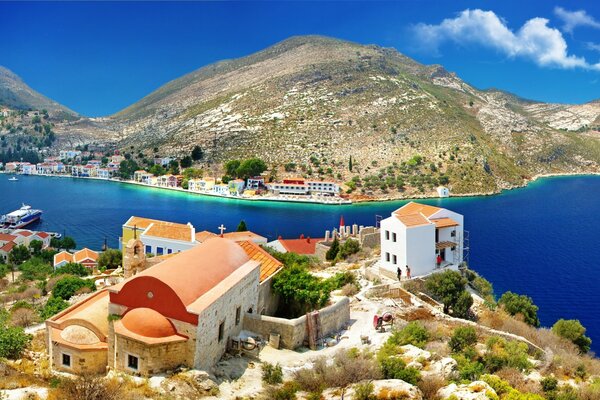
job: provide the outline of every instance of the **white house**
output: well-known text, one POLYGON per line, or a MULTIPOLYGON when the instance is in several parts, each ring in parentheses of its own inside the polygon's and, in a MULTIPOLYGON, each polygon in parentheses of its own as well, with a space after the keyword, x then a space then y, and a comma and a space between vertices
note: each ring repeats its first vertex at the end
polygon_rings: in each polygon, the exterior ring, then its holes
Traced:
POLYGON ((245 181, 240 179, 236 179, 228 182, 229 190, 230 194, 236 196, 238 196, 242 194, 244 190, 245 185, 245 181))
POLYGON ((217 184, 213 186, 212 191, 217 194, 222 195, 229 195, 229 186, 226 184, 220 183, 222 184, 217 184))
POLYGON ((22 164, 21 169, 22 169, 22 173, 26 175, 30 175, 37 174, 37 169, 35 164, 25 163, 26 164, 22 164))
POLYGON ((456 270, 463 260, 464 240, 463 216, 459 214, 449 210, 433 206, 411 202, 394 211, 391 216, 381 221, 380 228, 381 257, 380 262, 380 267, 396 275, 397 267, 401 269, 403 278, 407 276, 407 265, 410 269, 410 277, 427 275, 439 268, 451 267, 456 270), (438 266, 438 254, 441 258, 441 262, 438 266))
POLYGON ((436 190, 437 190, 438 196, 442 198, 449 197, 449 190, 448 188, 443 186, 439 186, 436 190))
POLYGON ((339 186, 337 183, 329 181, 307 181, 308 189, 311 193, 322 194, 326 194, 335 195, 339 193, 339 186))

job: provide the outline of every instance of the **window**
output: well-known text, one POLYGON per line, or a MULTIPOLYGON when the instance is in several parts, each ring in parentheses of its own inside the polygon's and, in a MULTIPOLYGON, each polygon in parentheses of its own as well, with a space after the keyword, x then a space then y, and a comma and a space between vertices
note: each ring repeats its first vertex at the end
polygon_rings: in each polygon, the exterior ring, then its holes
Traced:
POLYGON ((69 354, 63 353, 62 356, 62 365, 66 367, 71 367, 71 357, 69 354))
POLYGON ((218 340, 220 343, 223 339, 224 335, 224 323, 225 323, 224 321, 219 324, 218 336, 218 340))
POLYGON ((145 246, 145 251, 147 254, 151 254, 152 252, 152 247, 148 245, 145 246))
POLYGON ((392 256, 393 264, 396 265, 397 263, 397 256, 395 255, 392 256))
POLYGON ((235 321, 235 325, 238 326, 240 322, 241 318, 241 307, 237 307, 236 312, 235 321))
POLYGON ((397 241, 397 235, 396 233, 392 233, 392 241, 395 242, 397 241))
POLYGON ((156 254, 158 255, 162 255, 164 251, 165 250, 161 247, 157 247, 156 250, 156 254))
POLYGON ((456 230, 453 230, 451 233, 451 237, 455 237, 456 235, 456 230))
POLYGON ((168 249, 167 252, 167 254, 172 254, 172 249, 168 249))
POLYGON ((390 260, 390 253, 387 252, 385 253, 386 257, 386 262, 389 262, 390 260))
POLYGON ((386 230, 385 233, 385 240, 389 240, 390 238, 390 232, 386 230))
POLYGON ((127 357, 127 367, 130 369, 134 370, 138 370, 139 365, 139 361, 138 357, 128 354, 127 357))

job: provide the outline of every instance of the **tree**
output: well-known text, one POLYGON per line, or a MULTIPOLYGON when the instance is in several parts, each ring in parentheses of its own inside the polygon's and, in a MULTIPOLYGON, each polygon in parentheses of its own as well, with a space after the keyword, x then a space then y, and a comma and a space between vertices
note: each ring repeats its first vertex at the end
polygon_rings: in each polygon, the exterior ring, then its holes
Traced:
POLYGON ((56 238, 52 238, 50 243, 51 247, 59 249, 64 249, 68 250, 73 249, 76 247, 76 243, 72 237, 66 236, 64 238, 60 239, 56 238))
POLYGON ((180 171, 179 168, 179 164, 177 160, 171 160, 169 163, 169 173, 173 174, 174 175, 178 175, 180 171))
POLYGON ((51 296, 47 301, 43 308, 40 311, 40 318, 44 320, 49 318, 56 314, 65 309, 69 306, 69 303, 62 298, 58 297, 51 296))
POLYGON ((98 260, 98 267, 108 269, 116 269, 122 264, 122 260, 123 256, 121 251, 117 249, 108 249, 101 253, 98 260))
POLYGON ((67 276, 57 281, 52 291, 52 295, 55 297, 61 298, 64 300, 68 300, 78 291, 83 288, 88 288, 93 291, 95 290, 95 286, 93 280, 85 280, 78 277, 72 276, 67 276))
POLYGON ((11 359, 20 359, 23 351, 31 341, 32 336, 25 333, 22 327, 14 327, 7 325, 0 327, 0 357, 11 359))
POLYGON ((231 160, 226 162, 224 166, 226 174, 226 175, 233 176, 237 176, 237 171, 240 166, 241 162, 238 160, 231 160))
POLYGON ((337 235, 333 240, 332 244, 326 253, 326 260, 330 260, 328 261, 334 260, 337 256, 340 250, 339 239, 338 241, 337 235))
POLYGON ((282 297, 279 312, 283 317, 297 317, 307 312, 324 306, 329 301, 331 288, 330 284, 313 275, 302 265, 295 264, 290 266, 286 266, 282 271, 275 276, 273 283, 273 290, 282 297))
POLYGON ((119 173, 122 179, 130 179, 133 175, 136 170, 140 170, 138 165, 134 160, 130 159, 122 160, 119 166, 119 173))
POLYGON ((30 249, 34 256, 35 255, 40 255, 42 247, 43 247, 43 242, 39 240, 32 240, 29 245, 30 249))
POLYGON ((340 246, 340 251, 339 249, 338 257, 344 259, 351 255, 356 253, 360 251, 360 244, 357 240, 351 239, 349 239, 344 242, 344 244, 340 246))
POLYGON ((38 321, 37 320, 37 313, 30 308, 21 307, 21 308, 16 309, 12 312, 11 317, 11 321, 13 325, 21 327, 27 327, 38 321))
POLYGON ((200 146, 196 145, 193 149, 191 153, 191 158, 195 161, 201 160, 203 157, 203 151, 200 146))
POLYGON ((560 319, 553 325, 552 330, 554 333, 572 342, 579 347, 580 353, 585 353, 589 352, 592 341, 588 336, 585 336, 586 328, 581 324, 579 320, 568 320, 560 319))
POLYGON ((88 269, 81 264, 77 263, 68 263, 60 267, 55 270, 53 275, 59 275, 66 274, 78 276, 85 276, 89 275, 88 269))
POLYGON ((537 315, 538 307, 534 305, 532 300, 529 296, 516 294, 509 291, 504 293, 498 302, 504 309, 507 312, 511 315, 522 315, 524 322, 535 327, 539 327, 540 323, 537 315))
POLYGON ((473 300, 469 294, 465 289, 466 279, 461 276, 461 274, 455 271, 448 270, 440 273, 432 274, 426 281, 426 288, 438 299, 444 304, 444 312, 449 313, 452 309, 452 314, 461 318, 466 318, 468 314, 468 310, 472 304, 473 300))
POLYGON ((155 164, 150 167, 149 172, 153 174, 155 176, 159 176, 167 174, 165 169, 162 165, 158 164, 155 164))
POLYGON ((42 259, 37 257, 35 257, 23 263, 18 267, 21 272, 21 279, 33 281, 34 280, 45 280, 48 275, 51 274, 53 269, 51 265, 47 263, 42 259))
POLYGON ((450 347, 451 351, 455 353, 462 352, 464 349, 477 343, 477 336, 476 332, 474 328, 469 326, 464 327, 457 327, 454 331, 452 336, 448 343, 449 348, 450 347))
POLYGON ((352 172, 353 168, 353 165, 352 156, 349 157, 349 162, 348 167, 350 172, 352 172))
POLYGON ((244 180, 250 177, 257 176, 266 170, 267 170, 267 166, 264 161, 258 158, 252 158, 245 160, 241 163, 236 172, 238 178, 244 179, 244 180))
POLYGON ((11 267, 11 273, 13 283, 15 280, 14 273, 18 265, 29 259, 31 255, 28 248, 22 245, 16 245, 11 251, 8 256, 8 261, 11 267))
POLYGON ((191 156, 186 156, 181 159, 180 164, 181 168, 188 168, 192 166, 193 161, 191 156))
POLYGON ((241 220, 237 227, 237 232, 241 232, 248 231, 248 229, 244 220, 241 220))

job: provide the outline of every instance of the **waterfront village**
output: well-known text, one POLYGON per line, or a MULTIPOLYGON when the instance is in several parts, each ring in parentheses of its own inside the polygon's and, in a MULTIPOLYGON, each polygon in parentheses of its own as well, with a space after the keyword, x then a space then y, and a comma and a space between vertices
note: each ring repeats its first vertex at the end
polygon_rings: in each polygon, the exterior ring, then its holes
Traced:
POLYGON ((77 249, 74 238, 20 228, 0 234, 0 299, 2 303, 0 334, 0 395, 10 399, 181 399, 204 398, 241 399, 568 399, 597 397, 548 397, 597 390, 598 360, 587 354, 591 342, 581 329, 578 335, 565 334, 575 322, 560 320, 551 330, 538 327, 537 309, 529 297, 508 292, 496 300, 491 284, 469 268, 469 238, 462 215, 447 209, 409 201, 373 226, 348 225, 342 216, 338 227, 324 227, 322 237, 268 238, 254 232, 243 221, 235 228, 222 225, 212 230, 197 230, 195 225, 133 216, 122 223, 118 249, 77 249))
MULTIPOLYGON (((173 157, 156 157, 148 161, 149 170, 135 169, 137 163, 116 151, 112 155, 102 152, 95 152, 84 150, 61 150, 57 156, 45 157, 43 162, 35 163, 16 161, 0 164, 0 169, 6 173, 27 175, 62 176, 108 180, 117 180, 142 185, 205 195, 251 200, 262 200, 304 202, 327 204, 348 204, 352 202, 348 195, 353 189, 344 188, 345 184, 329 180, 317 180, 294 176, 278 180, 269 173, 265 164, 260 159, 232 160, 224 165, 224 175, 220 177, 204 176, 202 169, 192 168, 192 156, 187 156, 180 160, 173 157)), ((449 189, 441 185, 436 190, 438 197, 449 197, 449 189)), ((286 166, 286 170, 294 170, 290 166, 286 166)))

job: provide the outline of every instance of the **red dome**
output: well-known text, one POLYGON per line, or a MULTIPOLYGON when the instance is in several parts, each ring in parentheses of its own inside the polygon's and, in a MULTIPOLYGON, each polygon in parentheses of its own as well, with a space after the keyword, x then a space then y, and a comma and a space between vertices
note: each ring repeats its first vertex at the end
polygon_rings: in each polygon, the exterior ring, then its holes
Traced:
POLYGON ((173 325, 168 319, 158 312, 149 308, 135 308, 125 314, 121 321, 124 327, 128 330, 136 334, 147 337, 158 338, 171 336, 177 334, 177 332, 173 325))

